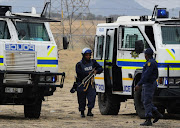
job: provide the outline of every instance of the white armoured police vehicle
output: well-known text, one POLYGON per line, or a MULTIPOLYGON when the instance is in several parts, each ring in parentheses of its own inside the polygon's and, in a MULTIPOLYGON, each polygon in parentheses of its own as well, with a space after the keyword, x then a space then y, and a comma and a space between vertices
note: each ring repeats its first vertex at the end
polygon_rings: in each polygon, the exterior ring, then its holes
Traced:
MULTIPOLYGON (((48 96, 53 95, 53 93, 56 89, 56 87, 63 87, 65 73, 58 73, 58 60, 57 47, 50 29, 49 22, 54 21, 44 17, 45 12, 44 10, 41 15, 36 14, 34 7, 31 13, 11 14, 11 6, 0 6, 0 105, 24 105, 24 113, 25 117, 32 118, 39 118, 41 110, 42 99, 44 101, 44 96, 48 96), (60 85, 55 85, 56 80, 58 75, 62 75, 62 77, 60 85)), ((45 6, 44 9, 45 10, 47 6, 45 6)))
POLYGON ((95 52, 94 57, 104 68, 104 72, 99 75, 95 76, 96 88, 98 95, 98 99, 99 107, 101 114, 118 114, 120 107, 120 103, 125 101, 128 99, 134 99, 135 107, 137 114, 142 118, 144 118, 144 110, 143 105, 141 101, 141 90, 134 92, 134 88, 137 83, 140 80, 143 66, 146 62, 143 51, 150 47, 154 52, 154 58, 158 63, 159 77, 157 81, 158 83, 157 89, 155 93, 154 99, 154 103, 158 108, 161 113, 164 113, 166 108, 168 113, 176 113, 180 114, 180 19, 172 18, 168 18, 168 13, 165 8, 158 8, 155 6, 152 17, 148 16, 123 16, 118 18, 116 22, 112 23, 106 23, 98 24, 97 27, 95 42, 95 52))

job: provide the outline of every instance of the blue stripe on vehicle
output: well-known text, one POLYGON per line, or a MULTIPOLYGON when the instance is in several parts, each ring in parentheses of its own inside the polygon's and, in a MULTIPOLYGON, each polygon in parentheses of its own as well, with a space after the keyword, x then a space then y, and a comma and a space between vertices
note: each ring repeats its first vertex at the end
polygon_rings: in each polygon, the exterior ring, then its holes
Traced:
POLYGON ((3 58, 0 58, 0 63, 3 63, 3 58))
POLYGON ((146 63, 144 62, 134 62, 122 61, 118 61, 117 64, 119 66, 127 66, 140 67, 144 67, 142 66, 146 63))
POLYGON ((37 60, 37 64, 49 64, 58 65, 58 60, 37 60))

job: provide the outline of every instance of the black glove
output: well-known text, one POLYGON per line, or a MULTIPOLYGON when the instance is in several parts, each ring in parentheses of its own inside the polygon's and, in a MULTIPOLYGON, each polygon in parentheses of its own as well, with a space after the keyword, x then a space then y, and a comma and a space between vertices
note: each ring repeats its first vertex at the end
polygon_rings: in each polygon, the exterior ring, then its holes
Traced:
POLYGON ((78 84, 75 82, 74 82, 73 86, 70 90, 71 93, 75 93, 73 92, 77 91, 78 84))

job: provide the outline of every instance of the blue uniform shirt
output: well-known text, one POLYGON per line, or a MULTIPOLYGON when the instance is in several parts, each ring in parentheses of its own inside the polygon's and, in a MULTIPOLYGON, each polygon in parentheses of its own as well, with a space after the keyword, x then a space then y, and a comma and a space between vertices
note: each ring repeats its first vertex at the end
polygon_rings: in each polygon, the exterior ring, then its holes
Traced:
POLYGON ((96 71, 97 69, 97 74, 100 74, 103 70, 102 66, 99 65, 96 61, 97 60, 91 59, 90 60, 88 63, 84 60, 84 57, 81 61, 76 64, 76 70, 78 81, 79 82, 81 82, 87 75, 88 77, 89 72, 93 70, 95 68, 96 71))
POLYGON ((158 69, 157 62, 152 58, 150 58, 145 64, 143 67, 143 71, 142 74, 141 79, 138 83, 137 85, 143 85, 141 84, 151 83, 152 84, 158 77, 158 69))

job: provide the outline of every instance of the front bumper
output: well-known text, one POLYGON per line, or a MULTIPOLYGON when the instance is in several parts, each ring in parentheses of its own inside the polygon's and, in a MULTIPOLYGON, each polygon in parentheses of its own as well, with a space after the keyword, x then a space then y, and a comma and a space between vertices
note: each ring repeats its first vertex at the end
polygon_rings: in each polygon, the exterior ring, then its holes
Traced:
POLYGON ((44 100, 44 96, 49 96, 53 95, 53 94, 56 89, 56 87, 58 87, 62 88, 64 83, 65 75, 65 73, 56 73, 46 72, 42 72, 16 71, 4 71, 0 70, 0 104, 16 104, 14 105, 30 104, 34 103, 34 101, 38 98, 44 100), (15 83, 3 83, 4 75, 7 74, 30 74, 32 83, 31 84, 15 83), (61 78, 60 84, 56 84, 51 82, 43 83, 40 81, 39 80, 39 79, 41 75, 54 76, 59 75, 63 76, 61 78), (7 88, 20 89, 24 90, 21 92, 15 92, 17 91, 10 92, 6 92, 6 90, 7 88))
POLYGON ((6 71, 0 70, 0 85, 2 85, 10 87, 20 87, 29 86, 33 86, 35 85, 41 87, 45 86, 47 87, 51 87, 51 86, 63 88, 65 76, 65 75, 64 71, 63 73, 58 73, 44 72, 40 72, 24 71, 8 71, 8 70, 6 71), (22 85, 20 84, 3 84, 4 74, 31 74, 32 76, 32 80, 33 84, 22 85), (42 83, 39 81, 39 77, 42 75, 47 76, 59 75, 63 76, 61 78, 60 84, 59 85, 55 85, 47 82, 48 83, 42 83))

